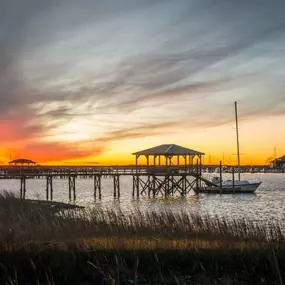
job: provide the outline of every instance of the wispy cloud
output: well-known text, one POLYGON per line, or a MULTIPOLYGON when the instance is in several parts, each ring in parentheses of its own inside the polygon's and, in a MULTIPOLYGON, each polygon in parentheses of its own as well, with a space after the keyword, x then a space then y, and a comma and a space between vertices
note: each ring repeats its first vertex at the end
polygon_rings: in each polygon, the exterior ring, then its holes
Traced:
POLYGON ((160 134, 162 128, 202 128, 226 124, 232 120, 232 102, 240 100, 242 118, 251 118, 282 114, 285 110, 284 88, 285 30, 284 1, 251 0, 217 1, 213 4, 211 0, 195 1, 178 0, 174 2, 161 0, 152 1, 144 0, 97 1, 85 0, 80 2, 73 0, 54 1, 13 0, 0 2, 0 111, 1 143, 7 145, 13 141, 19 151, 32 156, 31 148, 36 158, 50 149, 53 155, 64 159, 78 156, 82 157, 103 152, 112 141, 160 134), (86 137, 79 149, 73 140, 63 143, 64 132, 75 137, 86 137), (99 148, 92 149, 92 141, 98 143, 99 148))

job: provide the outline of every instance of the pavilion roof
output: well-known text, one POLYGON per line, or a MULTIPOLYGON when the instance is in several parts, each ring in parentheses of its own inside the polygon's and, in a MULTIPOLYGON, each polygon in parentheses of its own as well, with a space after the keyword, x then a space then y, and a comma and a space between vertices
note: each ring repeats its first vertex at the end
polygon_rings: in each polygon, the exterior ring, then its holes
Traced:
POLYGON ((187 148, 174 144, 163 144, 158 146, 147 149, 133 153, 133 155, 204 155, 204 153, 194 150, 187 148))
POLYGON ((23 159, 17 159, 10 161, 9 164, 34 164, 37 162, 31 161, 33 160, 23 159))

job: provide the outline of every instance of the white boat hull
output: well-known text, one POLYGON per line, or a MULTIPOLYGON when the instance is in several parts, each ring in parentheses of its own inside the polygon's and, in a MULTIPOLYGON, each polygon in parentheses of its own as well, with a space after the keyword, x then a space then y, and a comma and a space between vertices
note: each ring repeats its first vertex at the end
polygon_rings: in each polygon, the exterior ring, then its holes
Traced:
POLYGON ((226 183, 228 184, 222 184, 222 188, 230 189, 231 188, 235 188, 240 189, 240 192, 245 193, 254 193, 260 185, 262 183, 260 182, 256 183, 254 183, 240 184, 226 183))
POLYGON ((250 182, 246 180, 242 180, 242 181, 237 180, 233 181, 234 180, 228 180, 220 182, 218 177, 213 177, 212 181, 205 181, 207 186, 203 188, 199 189, 203 191, 200 192, 215 193, 251 193, 251 194, 255 192, 259 186, 260 186, 261 182, 250 182))
POLYGON ((242 185, 222 185, 222 187, 218 186, 219 185, 199 188, 199 192, 203 193, 214 194, 253 194, 259 186, 260 186, 261 182, 257 183, 250 183, 242 185))

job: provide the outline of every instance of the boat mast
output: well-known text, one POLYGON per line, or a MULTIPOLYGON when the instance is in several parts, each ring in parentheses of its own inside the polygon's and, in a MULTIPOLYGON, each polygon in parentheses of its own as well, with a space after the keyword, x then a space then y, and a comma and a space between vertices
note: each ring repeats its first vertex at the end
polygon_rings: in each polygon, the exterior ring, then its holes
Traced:
POLYGON ((236 130, 237 146, 237 154, 238 170, 238 180, 240 181, 240 154, 239 137, 238 119, 237 108, 237 103, 235 100, 235 116, 236 126, 236 130))

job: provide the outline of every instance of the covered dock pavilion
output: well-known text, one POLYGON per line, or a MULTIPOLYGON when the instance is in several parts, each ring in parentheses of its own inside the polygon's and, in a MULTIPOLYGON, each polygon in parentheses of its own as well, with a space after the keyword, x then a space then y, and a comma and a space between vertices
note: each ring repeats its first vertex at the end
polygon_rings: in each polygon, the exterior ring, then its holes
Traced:
POLYGON ((191 149, 187 148, 174 144, 163 144, 158 146, 139 151, 134 153, 136 160, 136 166, 138 166, 140 156, 141 157, 145 157, 147 166, 164 166, 168 167, 173 166, 182 167, 182 166, 189 170, 192 169, 194 165, 198 165, 200 169, 202 165, 202 159, 205 153, 191 149), (195 160, 196 157, 196 162, 195 160))
POLYGON ((196 194, 200 185, 201 188, 201 173, 202 159, 205 153, 173 144, 164 144, 158 146, 133 153, 136 159, 136 166, 138 166, 139 158, 141 157, 145 157, 147 166, 145 174, 139 173, 133 176, 133 197, 137 192, 137 196, 144 194, 151 195, 154 197, 161 193, 164 197, 177 192, 183 197, 193 189, 196 194))

